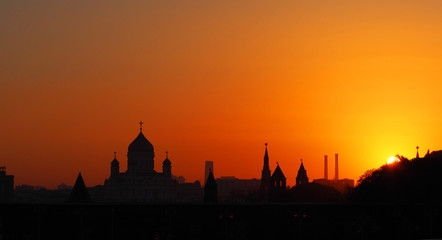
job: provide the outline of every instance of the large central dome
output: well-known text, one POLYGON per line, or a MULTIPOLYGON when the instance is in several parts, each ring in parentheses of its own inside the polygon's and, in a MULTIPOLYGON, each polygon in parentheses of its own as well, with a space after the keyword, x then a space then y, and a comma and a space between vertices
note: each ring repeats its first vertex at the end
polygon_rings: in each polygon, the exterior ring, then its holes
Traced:
POLYGON ((154 150, 153 146, 146 138, 141 131, 139 134, 132 142, 129 146, 128 149, 129 152, 138 151, 149 152, 153 152, 154 150))

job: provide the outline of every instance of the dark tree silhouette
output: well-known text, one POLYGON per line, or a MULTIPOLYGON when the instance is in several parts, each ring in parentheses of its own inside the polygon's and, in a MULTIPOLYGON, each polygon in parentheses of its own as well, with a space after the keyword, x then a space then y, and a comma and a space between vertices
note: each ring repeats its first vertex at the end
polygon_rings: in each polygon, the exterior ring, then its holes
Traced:
POLYGON ((442 180, 441 176, 442 170, 442 151, 435 151, 426 154, 424 158, 417 158, 410 160, 402 156, 396 156, 401 161, 391 164, 386 164, 377 169, 370 170, 360 177, 358 184, 350 196, 351 200, 358 202, 391 202, 414 203, 423 203, 440 202, 442 198, 439 190, 442 185, 442 180))

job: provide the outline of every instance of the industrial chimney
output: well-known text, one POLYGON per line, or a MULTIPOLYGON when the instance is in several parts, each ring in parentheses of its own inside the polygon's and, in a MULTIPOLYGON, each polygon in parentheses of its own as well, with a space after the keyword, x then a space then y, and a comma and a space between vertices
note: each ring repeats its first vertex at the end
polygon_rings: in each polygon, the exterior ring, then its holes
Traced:
POLYGON ((324 179, 326 179, 327 181, 328 177, 328 163, 327 159, 329 157, 326 155, 324 155, 324 179))
POLYGON ((338 180, 339 178, 339 173, 338 168, 339 170, 338 165, 338 155, 336 152, 335 157, 335 180, 338 180))

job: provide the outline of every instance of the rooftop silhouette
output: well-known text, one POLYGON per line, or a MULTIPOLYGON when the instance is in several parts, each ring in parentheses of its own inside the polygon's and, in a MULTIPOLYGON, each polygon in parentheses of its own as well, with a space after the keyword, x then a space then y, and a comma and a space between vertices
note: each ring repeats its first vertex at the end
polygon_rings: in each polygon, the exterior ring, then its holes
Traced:
POLYGON ((77 203, 84 203, 91 202, 91 200, 90 196, 83 179, 81 173, 79 173, 71 192, 70 196, 69 197, 68 202, 77 203))

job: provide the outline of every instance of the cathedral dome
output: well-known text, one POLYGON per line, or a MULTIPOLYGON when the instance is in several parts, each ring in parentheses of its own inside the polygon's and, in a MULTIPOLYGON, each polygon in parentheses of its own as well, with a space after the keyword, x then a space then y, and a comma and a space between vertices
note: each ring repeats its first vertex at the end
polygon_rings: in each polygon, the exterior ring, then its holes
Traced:
POLYGON ((153 146, 146 138, 141 131, 138 136, 132 142, 129 146, 128 149, 129 152, 136 151, 154 152, 153 146))

